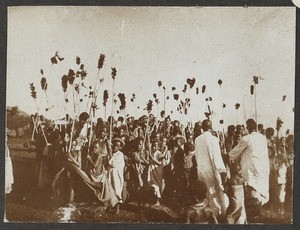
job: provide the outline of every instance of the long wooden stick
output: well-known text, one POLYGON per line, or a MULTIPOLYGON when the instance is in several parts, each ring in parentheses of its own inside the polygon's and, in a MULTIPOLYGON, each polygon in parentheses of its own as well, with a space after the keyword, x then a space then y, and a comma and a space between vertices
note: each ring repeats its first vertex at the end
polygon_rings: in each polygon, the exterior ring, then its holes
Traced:
POLYGON ((68 153, 70 153, 71 149, 71 146, 73 137, 73 133, 75 124, 76 114, 75 98, 75 90, 73 85, 73 96, 74 112, 74 118, 72 124, 71 132, 70 136, 69 145, 68 153))
POLYGON ((164 128, 163 133, 165 137, 166 134, 166 125, 165 121, 166 111, 166 101, 165 88, 163 89, 164 91, 164 114, 163 118, 164 122, 164 128))
POLYGON ((125 109, 123 110, 124 114, 125 123, 127 134, 128 136, 129 134, 129 130, 127 120, 126 114, 126 110, 125 109))
POLYGON ((49 144, 46 137, 43 127, 40 125, 41 127, 42 133, 47 146, 49 145, 49 144))
POLYGON ((146 130, 143 142, 143 150, 145 145, 146 140, 149 130, 149 123, 150 111, 148 111, 148 117, 146 126, 146 130))
POLYGON ((245 96, 244 94, 243 99, 243 104, 244 118, 244 124, 246 124, 246 118, 247 120, 246 115, 245 102, 244 100, 245 96))
POLYGON ((111 105, 111 109, 110 124, 110 129, 109 140, 109 144, 111 147, 112 139, 112 130, 113 132, 112 127, 112 121, 113 123, 112 118, 113 114, 114 102, 114 93, 115 79, 113 79, 112 90, 112 92, 111 103, 112 101, 111 105))
POLYGON ((91 119, 91 122, 90 127, 91 125, 89 135, 88 150, 88 156, 90 152, 90 148, 93 134, 93 122, 91 119))
POLYGON ((35 117, 32 117, 33 127, 32 135, 31 140, 31 141, 35 141, 34 140, 35 133, 38 133, 37 126, 37 122, 35 117))
POLYGON ((257 110, 257 91, 256 93, 257 89, 256 83, 254 83, 254 98, 255 110, 255 114, 256 128, 257 130, 258 122, 257 117, 258 119, 257 110))

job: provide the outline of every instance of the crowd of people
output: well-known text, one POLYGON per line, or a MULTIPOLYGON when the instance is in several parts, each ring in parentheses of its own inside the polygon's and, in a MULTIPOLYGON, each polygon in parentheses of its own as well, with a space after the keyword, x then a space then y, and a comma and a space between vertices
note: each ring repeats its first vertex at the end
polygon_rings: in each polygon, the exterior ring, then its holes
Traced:
POLYGON ((248 119, 245 125, 229 125, 226 131, 214 131, 212 121, 208 119, 184 126, 177 120, 173 120, 169 117, 160 120, 151 114, 143 116, 137 119, 133 117, 124 118, 120 117, 116 120, 110 116, 106 121, 99 117, 96 123, 91 123, 88 113, 82 113, 76 122, 70 119, 68 124, 57 127, 42 124, 37 128, 34 144, 42 162, 39 177, 38 187, 52 189, 52 195, 54 199, 61 199, 68 203, 79 202, 83 200, 97 201, 118 214, 120 204, 135 200, 141 205, 164 205, 182 210, 186 223, 219 223, 240 224, 253 223, 261 221, 261 207, 267 204, 278 211, 280 215, 284 214, 286 202, 291 202, 292 197, 294 144, 293 137, 289 132, 283 133, 281 119, 277 120, 276 128, 264 128, 262 124, 258 124, 252 119, 248 119))

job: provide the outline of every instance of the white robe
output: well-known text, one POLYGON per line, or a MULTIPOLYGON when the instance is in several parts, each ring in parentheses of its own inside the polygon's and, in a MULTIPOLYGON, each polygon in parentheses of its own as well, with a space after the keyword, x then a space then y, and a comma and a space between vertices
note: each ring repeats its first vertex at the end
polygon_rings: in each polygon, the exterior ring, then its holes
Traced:
POLYGON ((114 153, 108 163, 111 167, 109 171, 109 177, 111 181, 112 185, 113 188, 117 196, 120 201, 122 200, 122 193, 124 182, 124 167, 125 165, 124 156, 122 152, 118 151, 119 152, 114 153))
POLYGON ((226 172, 226 168, 222 158, 220 149, 219 140, 209 132, 205 132, 195 139, 195 153, 197 165, 198 175, 198 179, 206 183, 207 189, 207 197, 211 206, 215 211, 215 214, 218 215, 225 214, 228 203, 228 198, 224 192, 223 193, 223 188, 220 173, 226 172))
POLYGON ((261 134, 257 132, 252 132, 252 133, 243 137, 238 144, 229 154, 230 159, 234 160, 241 156, 241 174, 244 179, 248 185, 252 187, 258 192, 260 196, 256 197, 264 204, 269 201, 269 177, 270 169, 268 152, 267 145, 267 141, 266 137, 261 134))

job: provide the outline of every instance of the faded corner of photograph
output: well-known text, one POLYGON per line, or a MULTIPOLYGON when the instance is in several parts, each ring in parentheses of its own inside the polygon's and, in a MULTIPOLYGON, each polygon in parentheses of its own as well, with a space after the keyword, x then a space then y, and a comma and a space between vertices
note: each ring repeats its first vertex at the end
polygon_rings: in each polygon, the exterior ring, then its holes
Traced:
POLYGON ((296 16, 296 7, 81 7, 19 6, 8 7, 7 44, 6 139, 5 164, 5 209, 4 222, 75 223, 187 223, 210 224, 291 224, 293 220, 294 121, 296 16))

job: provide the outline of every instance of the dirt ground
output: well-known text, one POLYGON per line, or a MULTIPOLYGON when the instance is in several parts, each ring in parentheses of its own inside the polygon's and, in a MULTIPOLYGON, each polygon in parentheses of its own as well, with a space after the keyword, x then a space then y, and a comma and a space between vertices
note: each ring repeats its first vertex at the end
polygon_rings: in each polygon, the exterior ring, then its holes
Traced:
MULTIPOLYGON (((148 223, 152 222, 159 223, 183 223, 179 210, 171 209, 163 205, 158 207, 154 206, 138 207, 137 203, 131 202, 121 205, 119 215, 115 214, 115 210, 105 210, 104 207, 98 204, 88 203, 75 204, 70 206, 59 202, 51 198, 51 189, 37 189, 38 175, 41 161, 36 159, 36 154, 25 150, 22 146, 26 140, 25 136, 24 138, 17 138, 9 139, 9 145, 13 162, 14 177, 15 181, 12 192, 6 196, 6 217, 9 222, 50 222, 55 223, 59 222, 106 223, 118 222, 119 223, 148 223)), ((269 205, 263 206, 263 214, 262 223, 277 224, 289 224, 292 220, 292 215, 291 204, 287 204, 286 213, 280 216, 275 209, 269 205)))

